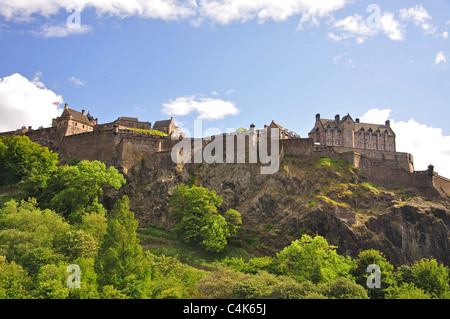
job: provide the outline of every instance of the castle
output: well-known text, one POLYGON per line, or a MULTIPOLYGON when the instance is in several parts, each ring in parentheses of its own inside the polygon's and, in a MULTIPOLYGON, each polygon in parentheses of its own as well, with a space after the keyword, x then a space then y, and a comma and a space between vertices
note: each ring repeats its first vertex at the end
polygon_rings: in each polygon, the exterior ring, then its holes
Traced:
MULTIPOLYGON (((279 154, 281 159, 285 154, 303 158, 316 158, 325 157, 345 160, 361 170, 367 178, 377 184, 391 188, 414 188, 426 196, 450 199, 450 180, 437 174, 431 164, 426 171, 415 171, 413 157, 410 153, 396 152, 395 133, 387 120, 384 125, 361 123, 359 119, 353 120, 349 114, 341 118, 338 114, 333 119, 323 119, 317 113, 315 123, 307 138, 301 138, 300 135, 274 122, 257 131, 252 123, 248 131, 231 133, 236 140, 241 133, 245 136, 246 163, 250 163, 249 158, 249 151, 252 140, 258 142, 262 130, 279 129, 279 154)), ((125 174, 142 160, 143 156, 150 157, 155 166, 168 168, 176 166, 171 157, 171 149, 184 137, 172 119, 157 121, 152 126, 150 122, 143 122, 131 117, 120 117, 112 123, 99 124, 98 119, 83 110, 79 112, 69 108, 67 104, 60 117, 53 119, 51 127, 34 129, 30 127, 8 132, 0 133, 1 136, 23 135, 28 136, 31 140, 60 154, 61 163, 73 158, 84 160, 98 160, 115 167, 125 174)), ((193 145, 199 142, 203 150, 215 137, 199 139, 188 138, 193 145)))
POLYGON ((317 113, 314 127, 309 133, 309 137, 313 139, 315 143, 329 146, 333 145, 359 149, 366 149, 388 151, 396 151, 395 138, 395 134, 390 126, 390 122, 388 119, 384 125, 365 123, 361 123, 357 117, 354 121, 349 114, 340 119, 340 115, 336 115, 334 120, 328 119, 321 119, 317 113))
POLYGON ((167 136, 175 134, 179 134, 179 129, 174 123, 173 117, 169 120, 156 121, 152 127, 151 122, 140 122, 137 118, 129 117, 120 117, 112 123, 98 124, 98 119, 93 117, 89 112, 86 114, 84 109, 80 112, 69 108, 66 102, 63 112, 59 117, 52 119, 52 126, 48 128, 41 127, 33 130, 31 126, 12 131, 0 133, 1 136, 24 135, 28 136, 30 140, 50 149, 54 151, 58 151, 65 137, 86 133, 112 130, 116 131, 121 130, 142 130, 147 131, 156 130, 167 136))

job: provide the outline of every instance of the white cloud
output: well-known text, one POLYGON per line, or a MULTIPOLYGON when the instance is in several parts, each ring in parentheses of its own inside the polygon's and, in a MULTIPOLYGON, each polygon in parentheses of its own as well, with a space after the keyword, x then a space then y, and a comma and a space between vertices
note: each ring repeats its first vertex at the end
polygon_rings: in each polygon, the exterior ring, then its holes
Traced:
POLYGON ((331 32, 327 35, 331 40, 339 41, 343 39, 356 38, 358 43, 364 43, 365 39, 371 36, 374 36, 378 31, 374 28, 369 28, 361 15, 355 14, 356 15, 346 17, 346 18, 339 20, 333 20, 333 27, 337 29, 341 32, 339 36, 331 32))
POLYGON ((77 86, 82 86, 86 84, 87 82, 83 80, 81 80, 73 76, 68 80, 73 83, 77 86))
POLYGON ((430 23, 432 19, 425 8, 422 7, 422 5, 417 5, 413 7, 408 9, 400 9, 400 16, 403 21, 413 21, 415 25, 420 26, 425 34, 433 34, 436 32, 437 28, 430 23))
POLYGON ((56 102, 62 102, 61 96, 46 88, 44 84, 39 80, 40 72, 38 72, 33 80, 31 81, 17 73, 0 79, 0 114, 3 114, 0 118, 0 131, 8 131, 17 129, 25 125, 37 128, 41 125, 45 127, 51 126, 51 119, 60 115, 61 111, 57 106, 52 104, 56 102))
POLYGON ((441 35, 441 36, 443 39, 447 39, 449 35, 450 34, 446 31, 444 31, 441 35))
POLYGON ((437 65, 442 63, 446 63, 447 61, 445 53, 443 51, 439 51, 436 56, 435 59, 434 63, 437 65))
POLYGON ((395 19, 393 14, 389 13, 385 13, 380 16, 378 25, 370 27, 365 19, 360 15, 356 14, 339 20, 331 19, 331 25, 340 33, 329 32, 328 38, 335 41, 340 41, 344 39, 354 38, 358 44, 364 43, 367 38, 372 37, 381 32, 387 35, 391 40, 398 41, 403 40, 404 36, 403 26, 395 19))
POLYGON ((228 24, 235 21, 244 22, 257 18, 261 22, 271 19, 275 21, 283 21, 294 15, 301 15, 299 27, 306 22, 311 22, 317 24, 319 18, 328 16, 333 12, 344 7, 350 0, 329 0, 325 1, 309 0, 286 0, 282 1, 276 0, 227 0, 223 1, 213 0, 200 0, 199 7, 199 11, 201 15, 215 22, 222 24, 228 24))
MULTIPOLYGON (((438 173, 446 177, 450 177, 450 136, 444 135, 441 128, 436 128, 420 123, 413 119, 409 119, 407 122, 390 119, 392 129, 396 134, 396 141, 397 151, 402 152, 406 152, 412 154, 414 158, 414 165, 416 170, 426 170, 429 164, 433 164, 438 173)), ((383 124, 389 117, 391 109, 371 109, 360 118, 361 122, 376 123, 383 124)))
POLYGON ((39 31, 32 32, 35 36, 48 38, 59 37, 65 37, 74 34, 85 34, 91 32, 92 28, 90 26, 82 24, 78 26, 73 26, 64 24, 62 25, 52 25, 44 24, 39 31))
POLYGON ((23 20, 29 19, 33 14, 37 14, 47 17, 57 14, 61 9, 76 8, 81 11, 87 8, 94 8, 99 15, 111 15, 123 17, 130 16, 138 16, 168 20, 175 20, 193 15, 196 4, 195 1, 188 1, 182 2, 175 0, 135 0, 131 1, 113 0, 73 0, 69 1, 65 0, 24 0, 18 1, 0 0, 0 15, 4 16, 8 20, 12 19, 23 20))
POLYGON ((400 23, 396 20, 395 19, 393 14, 391 13, 386 13, 381 16, 380 21, 380 27, 383 32, 392 40, 396 41, 400 41, 404 39, 404 32, 403 28, 400 23))
POLYGON ((229 115, 236 115, 240 112, 236 107, 234 102, 221 100, 222 99, 203 98, 205 97, 198 98, 194 96, 183 96, 185 97, 180 97, 168 103, 163 104, 163 113, 168 115, 181 116, 187 115, 195 111, 198 115, 197 119, 204 120, 216 120, 221 119, 229 115))
POLYGON ((344 57, 346 54, 347 53, 343 53, 341 54, 340 54, 336 56, 333 57, 333 63, 336 64, 338 63, 340 59, 344 57))
POLYGON ((282 0, 198 0, 198 5, 196 0, 134 0, 130 1, 112 0, 66 0, 24 0, 18 1, 0 0, 0 14, 8 20, 13 19, 25 21, 35 14, 47 17, 57 14, 61 9, 74 8, 81 10, 88 8, 94 8, 99 15, 111 15, 123 17, 130 16, 137 16, 168 20, 178 20, 191 17, 191 24, 198 27, 205 19, 225 25, 234 22, 244 22, 256 18, 261 22, 271 19, 275 21, 283 21, 292 16, 301 15, 300 26, 305 22, 311 22, 317 24, 319 18, 328 16, 335 11, 344 7, 350 0, 282 0))

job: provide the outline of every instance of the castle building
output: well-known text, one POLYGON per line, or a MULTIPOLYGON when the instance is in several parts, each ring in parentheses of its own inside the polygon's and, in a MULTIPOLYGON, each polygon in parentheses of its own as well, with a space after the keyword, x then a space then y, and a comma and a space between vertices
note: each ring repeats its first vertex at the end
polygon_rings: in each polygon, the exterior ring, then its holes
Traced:
MULTIPOLYGON (((150 122, 143 122, 133 117, 120 117, 116 120, 110 123, 98 124, 98 119, 93 117, 88 111, 87 115, 84 109, 80 112, 70 108, 66 103, 64 109, 59 117, 52 119, 52 126, 47 128, 41 127, 34 129, 30 126, 28 128, 24 127, 18 130, 0 133, 1 136, 25 135, 29 137, 31 141, 35 142, 52 150, 57 150, 64 137, 87 133, 107 131, 136 129, 151 130, 152 126, 150 122)), ((161 131, 170 135, 174 132, 179 132, 179 128, 174 124, 173 117, 169 120, 157 121, 152 129, 161 131)))
POLYGON ((317 113, 314 128, 307 135, 314 140, 315 145, 334 146, 370 150, 376 150, 396 152, 396 145, 395 140, 396 136, 390 125, 390 120, 386 121, 384 125, 365 123, 361 123, 358 118, 353 120, 349 113, 341 119, 339 114, 333 119, 322 119, 317 113))
POLYGON ((92 131, 97 124, 98 120, 93 118, 90 114, 86 114, 84 109, 81 113, 68 107, 68 104, 65 104, 64 110, 60 116, 52 120, 52 127, 56 127, 58 131, 63 131, 65 136, 87 132, 92 131))
POLYGON ((273 120, 272 121, 269 126, 265 125, 264 127, 265 129, 270 131, 270 129, 275 128, 279 129, 279 134, 280 134, 279 138, 282 139, 296 139, 300 138, 300 135, 295 132, 288 129, 278 124, 273 120))
POLYGON ((167 134, 170 135, 177 129, 179 128, 175 125, 173 117, 172 116, 170 120, 168 120, 156 121, 153 126, 153 130, 157 130, 167 134))

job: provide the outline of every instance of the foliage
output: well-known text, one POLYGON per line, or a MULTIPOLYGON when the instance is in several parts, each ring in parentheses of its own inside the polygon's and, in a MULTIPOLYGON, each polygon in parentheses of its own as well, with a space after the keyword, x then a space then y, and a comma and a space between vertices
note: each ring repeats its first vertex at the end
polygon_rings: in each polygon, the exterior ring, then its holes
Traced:
POLYGON ((50 210, 42 210, 38 208, 35 199, 18 202, 13 200, 5 204, 3 209, 0 210, 0 254, 5 256, 10 261, 14 261, 20 264, 30 273, 35 273, 42 264, 57 262, 66 258, 58 249, 58 245, 68 233, 70 226, 61 216, 50 210))
POLYGON ((372 249, 363 251, 359 254, 357 259, 353 261, 352 268, 350 272, 355 279, 356 283, 360 284, 361 286, 366 287, 367 279, 370 275, 367 271, 369 265, 375 264, 380 267, 381 275, 380 279, 381 283, 381 288, 368 289, 368 293, 370 298, 379 299, 383 299, 386 292, 386 289, 390 287, 395 284, 395 279, 393 271, 393 267, 379 251, 372 249))
POLYGON ((58 155, 50 151, 46 147, 42 147, 38 144, 33 142, 26 136, 18 136, 6 137, 0 136, 0 186, 15 184, 22 180, 26 180, 28 184, 34 187, 44 187, 49 176, 56 170, 56 166, 58 162, 58 155))
POLYGON ((127 285, 129 281, 142 278, 143 272, 143 253, 136 234, 137 222, 134 217, 134 213, 129 210, 129 197, 123 196, 115 205, 108 219, 106 235, 105 233, 98 251, 98 256, 95 261, 95 268, 98 275, 98 283, 102 286, 107 285, 111 285, 120 290, 124 289, 127 285))
POLYGON ((420 288, 432 296, 439 298, 450 298, 449 277, 449 272, 448 268, 443 265, 438 263, 435 259, 421 259, 420 261, 415 263, 411 268, 411 272, 413 279, 413 283, 419 288, 420 288))
POLYGON ((31 280, 28 276, 27 272, 19 265, 14 262, 15 261, 10 262, 6 261, 6 257, 0 255, 0 299, 25 299, 29 297, 29 292, 32 284, 31 280))
POLYGON ((103 189, 108 186, 118 190, 125 182, 125 178, 113 167, 106 168, 104 163, 97 161, 81 161, 74 166, 70 166, 66 165, 59 167, 57 172, 49 179, 47 189, 37 198, 40 205, 45 208, 51 208, 66 218, 72 223, 80 222, 85 213, 105 214, 105 208, 99 203, 99 199, 103 194, 103 189))
POLYGON ((227 244, 229 238, 237 235, 242 221, 238 212, 234 210, 227 211, 223 216, 217 212, 222 203, 222 198, 214 192, 202 187, 191 186, 191 187, 182 184, 173 190, 168 203, 173 208, 172 215, 175 221, 174 229, 179 235, 182 241, 186 243, 198 243, 204 247, 207 251, 218 252, 223 251, 227 244))
POLYGON ((329 298, 336 299, 369 299, 366 290, 362 286, 355 283, 351 280, 347 278, 341 277, 331 282, 324 283, 319 285, 318 291, 325 296, 329 298))
POLYGON ((432 299, 431 295, 421 289, 416 287, 414 283, 408 283, 404 282, 404 283, 387 288, 386 291, 385 299, 432 299))
POLYGON ((287 282, 291 283, 295 282, 294 279, 284 276, 277 276, 264 271, 261 271, 254 275, 251 275, 238 282, 233 286, 232 293, 232 298, 241 299, 264 299, 271 295, 273 288, 281 283, 287 282))
POLYGON ((188 298, 197 296, 196 285, 205 275, 205 271, 193 268, 181 262, 176 258, 164 256, 156 256, 146 251, 145 256, 148 263, 149 273, 152 280, 150 284, 151 286, 151 294, 149 297, 157 299, 188 298))
POLYGON ((243 258, 232 257, 228 257, 222 260, 221 264, 225 265, 228 267, 244 273, 255 274, 261 270, 266 271, 270 273, 278 275, 282 274, 282 270, 279 262, 276 258, 268 256, 258 257, 252 258, 246 262, 243 258))
POLYGON ((157 130, 150 129, 150 130, 134 128, 128 128, 130 129, 134 131, 135 131, 146 134, 162 136, 170 136, 170 135, 161 131, 157 130))
POLYGON ((196 287, 198 291, 203 297, 213 299, 231 299, 233 291, 233 287, 239 282, 248 277, 248 276, 241 272, 237 271, 224 267, 219 266, 215 270, 210 272, 203 278, 197 283, 196 287))
POLYGON ((329 245, 324 237, 318 236, 312 237, 308 235, 303 235, 300 240, 296 240, 277 254, 277 259, 279 262, 283 273, 294 278, 299 282, 310 280, 315 283, 332 281, 340 276, 346 276, 350 269, 350 260, 336 253, 336 246, 329 245))

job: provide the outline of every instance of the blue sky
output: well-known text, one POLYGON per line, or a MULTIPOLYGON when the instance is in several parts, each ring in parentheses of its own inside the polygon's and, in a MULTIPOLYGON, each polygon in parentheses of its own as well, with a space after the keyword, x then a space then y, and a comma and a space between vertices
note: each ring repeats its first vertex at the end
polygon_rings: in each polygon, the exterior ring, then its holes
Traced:
POLYGON ((305 137, 314 124, 315 114, 320 113, 325 118, 348 114, 369 121, 391 120, 398 137, 397 150, 412 153, 416 160, 416 169, 424 169, 432 162, 440 174, 450 177, 450 111, 449 107, 450 89, 450 2, 441 0, 423 2, 413 1, 283 0, 238 1, 199 0, 195 1, 155 0, 120 1, 116 0, 34 0, 12 1, 0 0, 0 130, 13 130, 23 125, 48 126, 59 111, 52 103, 56 101, 67 103, 74 109, 87 110, 103 124, 122 116, 132 116, 152 122, 173 116, 178 124, 192 132, 195 118, 204 119, 203 127, 232 128, 247 127, 252 123, 261 128, 273 120, 305 137))

